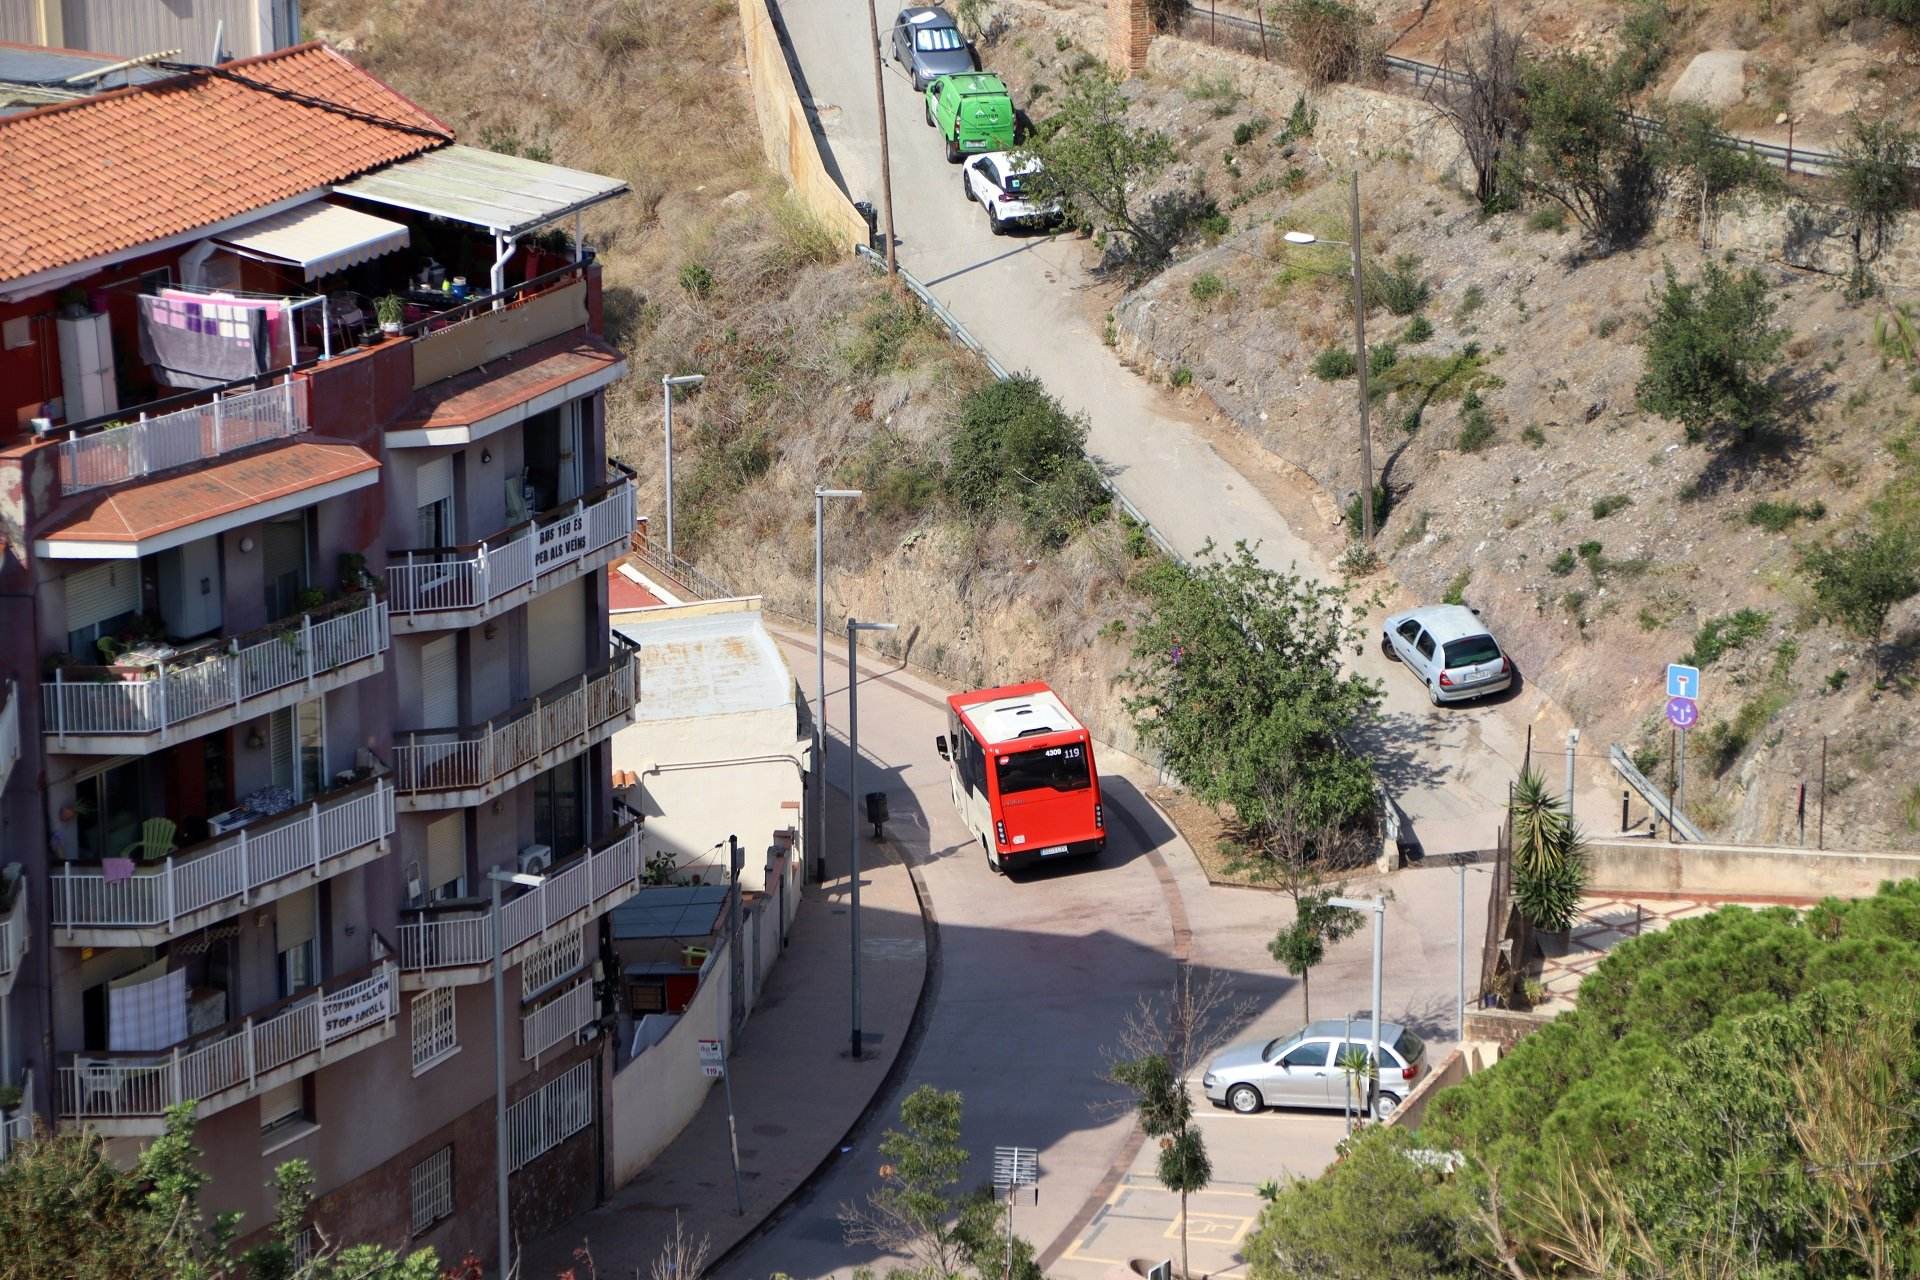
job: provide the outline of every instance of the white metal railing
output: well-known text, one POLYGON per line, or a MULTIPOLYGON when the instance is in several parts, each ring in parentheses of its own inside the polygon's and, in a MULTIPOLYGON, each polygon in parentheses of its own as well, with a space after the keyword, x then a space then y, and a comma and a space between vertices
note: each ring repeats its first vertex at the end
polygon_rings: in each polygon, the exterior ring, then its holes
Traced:
MULTIPOLYGON (((538 885, 502 906, 502 951, 511 951, 574 914, 626 887, 637 886, 641 870, 639 829, 630 826, 617 840, 570 863, 538 885)), ((401 966, 406 971, 491 964, 493 954, 492 914, 490 910, 475 914, 401 923, 398 944, 401 966)))
POLYGON ((257 444, 303 433, 309 428, 291 378, 277 385, 226 396, 216 393, 209 403, 151 417, 144 413, 125 425, 67 437, 58 443, 58 468, 62 492, 73 494, 120 483, 216 457, 257 444))
POLYGON ((383 653, 390 643, 386 601, 373 595, 357 610, 316 618, 310 613, 269 629, 270 635, 244 644, 239 636, 229 641, 227 649, 207 648, 146 667, 92 668, 107 678, 72 682, 61 668, 42 687, 44 729, 50 735, 147 735, 216 711, 238 707, 247 700, 290 685, 307 682, 333 669, 383 653))
POLYGON ((335 799, 313 801, 284 815, 135 870, 131 876, 111 880, 101 868, 66 863, 53 881, 53 925, 70 928, 171 928, 178 917, 224 902, 245 903, 252 892, 276 881, 310 872, 316 879, 328 874, 328 863, 394 833, 393 787, 378 779, 372 787, 335 799))
POLYGON ((273 1016, 257 1021, 250 1016, 232 1030, 173 1050, 169 1055, 92 1057, 77 1054, 73 1064, 59 1068, 58 1093, 60 1114, 78 1118, 150 1117, 159 1115, 168 1107, 188 1100, 206 1101, 230 1090, 256 1087, 259 1077, 305 1058, 318 1058, 327 1045, 394 1018, 397 986, 393 964, 385 962, 368 976, 332 991, 320 984, 273 1016))
POLYGON ((577 500, 547 512, 471 549, 390 551, 387 578, 392 610, 396 613, 434 612, 477 608, 611 545, 624 544, 633 529, 634 481, 627 477, 611 485, 599 498, 577 500))
MULTIPOLYGON (((28 905, 28 884, 24 877, 14 883, 14 902, 0 918, 0 979, 8 978, 16 971, 27 947, 29 932, 28 905)), ((5 989, 6 983, 0 983, 0 991, 5 989)))
POLYGON ((592 980, 586 979, 569 988, 554 999, 522 1017, 522 1059, 533 1059, 545 1050, 570 1039, 583 1027, 594 1021, 596 1014, 592 980))
POLYGON ((416 1235, 453 1213, 453 1187, 452 1152, 450 1144, 441 1148, 409 1170, 409 1200, 412 1232, 416 1235))
POLYGON ((590 1125, 593 1117, 592 1063, 582 1062, 514 1104, 508 1110, 508 1144, 511 1171, 516 1172, 539 1156, 590 1125))
POLYGON ((521 999, 527 1000, 575 973, 585 965, 585 941, 582 932, 575 931, 564 935, 526 958, 521 964, 521 999))
POLYGON ((0 792, 4 791, 12 769, 19 759, 21 751, 19 716, 19 700, 17 683, 9 678, 0 688, 0 792))
POLYGON ((32 1109, 33 1089, 33 1071, 29 1068, 24 1071, 19 1087, 22 1102, 11 1114, 0 1118, 0 1164, 4 1164, 12 1152, 33 1136, 34 1118, 32 1109))
POLYGON ((413 997, 410 1009, 411 1058, 413 1071, 417 1074, 446 1057, 458 1048, 455 999, 455 991, 449 987, 438 987, 413 997))
POLYGON ((396 786, 400 792, 483 788, 501 777, 552 752, 576 749, 586 734, 631 709, 639 699, 639 665, 634 648, 618 647, 607 668, 598 674, 587 673, 542 695, 505 719, 459 730, 409 732, 406 741, 395 743, 396 786))

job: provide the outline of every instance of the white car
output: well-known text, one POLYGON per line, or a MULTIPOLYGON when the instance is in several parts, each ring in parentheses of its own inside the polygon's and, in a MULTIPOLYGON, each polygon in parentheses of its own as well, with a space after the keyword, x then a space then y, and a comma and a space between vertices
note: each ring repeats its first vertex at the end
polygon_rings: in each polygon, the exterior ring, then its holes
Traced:
POLYGON ((1001 235, 1011 226, 1053 227, 1064 221, 1064 212, 1059 200, 1037 201, 1029 198, 1026 191, 1041 167, 1033 160, 1015 160, 1013 153, 1001 151, 982 154, 971 158, 962 167, 963 190, 968 200, 980 202, 986 210, 990 228, 995 235, 1001 235))
POLYGON ((1436 706, 1508 690, 1513 682, 1513 665, 1473 610, 1459 605, 1420 606, 1385 618, 1380 642, 1384 656, 1404 663, 1426 685, 1430 700, 1436 706))

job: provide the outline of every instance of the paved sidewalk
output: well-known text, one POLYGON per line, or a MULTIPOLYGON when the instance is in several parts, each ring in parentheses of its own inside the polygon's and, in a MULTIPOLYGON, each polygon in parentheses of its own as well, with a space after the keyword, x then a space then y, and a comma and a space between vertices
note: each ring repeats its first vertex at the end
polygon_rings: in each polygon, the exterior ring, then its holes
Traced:
POLYGON ((850 925, 845 798, 835 791, 829 806, 829 882, 808 887, 790 934, 789 943, 740 1035, 732 1062, 734 1099, 740 1146, 744 1215, 736 1214, 724 1092, 715 1086, 690 1124, 647 1169, 598 1207, 538 1241, 528 1242, 521 1280, 550 1280, 575 1264, 573 1251, 585 1243, 600 1277, 645 1276, 678 1218, 689 1236, 709 1239, 709 1263, 762 1223, 827 1159, 870 1104, 904 1042, 924 985, 927 958, 921 909, 897 846, 862 840, 862 1003, 867 1055, 857 1063, 848 1058, 850 925))

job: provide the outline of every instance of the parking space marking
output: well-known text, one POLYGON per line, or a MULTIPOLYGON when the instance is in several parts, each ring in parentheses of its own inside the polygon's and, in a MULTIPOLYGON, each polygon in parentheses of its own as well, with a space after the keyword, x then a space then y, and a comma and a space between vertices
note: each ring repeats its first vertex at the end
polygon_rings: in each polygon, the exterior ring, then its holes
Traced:
MULTIPOLYGON (((1187 1239, 1227 1246, 1236 1245, 1254 1225, 1252 1216, 1196 1212, 1189 1211, 1186 1215, 1187 1239)), ((1178 1215, 1162 1234, 1164 1239, 1181 1239, 1181 1221, 1178 1215)))

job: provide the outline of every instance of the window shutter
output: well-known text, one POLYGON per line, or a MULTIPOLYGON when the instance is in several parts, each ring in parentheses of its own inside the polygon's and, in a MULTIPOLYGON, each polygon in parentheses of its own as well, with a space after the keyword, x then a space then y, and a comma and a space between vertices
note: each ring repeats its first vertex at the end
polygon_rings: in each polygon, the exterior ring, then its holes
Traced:
POLYGON ((76 631, 125 613, 138 611, 140 604, 140 574, 138 561, 110 562, 69 574, 65 578, 67 605, 67 631, 76 631))
POLYGON ((452 457, 448 455, 419 464, 415 471, 416 483, 415 507, 423 507, 453 497, 452 457))
POLYGON ((301 1113, 304 1105, 304 1079, 296 1079, 271 1089, 261 1095, 260 1125, 263 1130, 301 1113))
POLYGON ((420 649, 422 703, 421 728, 454 728, 458 722, 458 660, 457 635, 446 635, 426 644, 420 649))
POLYGON ((455 812, 431 822, 427 828, 427 878, 425 887, 429 893, 462 878, 465 869, 464 846, 464 816, 455 812))
POLYGON ((269 725, 270 774, 273 785, 290 789, 295 786, 294 755, 293 710, 289 708, 269 714, 269 725))
POLYGON ((286 952, 313 939, 315 928, 315 890, 310 888, 279 899, 276 904, 276 950, 286 952))

